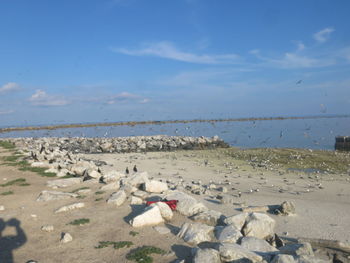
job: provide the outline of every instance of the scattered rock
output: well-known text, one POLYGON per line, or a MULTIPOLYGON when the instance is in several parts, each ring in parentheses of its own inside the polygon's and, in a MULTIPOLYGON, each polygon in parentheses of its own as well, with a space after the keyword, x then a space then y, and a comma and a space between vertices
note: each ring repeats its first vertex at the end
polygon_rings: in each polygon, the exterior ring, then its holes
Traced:
POLYGON ((313 257, 314 255, 312 247, 310 243, 305 242, 303 243, 288 244, 279 248, 280 252, 283 254, 287 254, 295 256, 303 256, 301 255, 311 256, 313 257))
POLYGON ((130 204, 133 205, 138 205, 143 204, 143 200, 142 199, 138 197, 132 196, 131 199, 130 204))
POLYGON ((48 187, 57 188, 61 188, 68 187, 74 185, 79 184, 83 181, 82 180, 81 178, 67 178, 65 179, 60 179, 47 181, 47 185, 48 187))
POLYGON ((161 193, 168 190, 168 187, 166 183, 158 181, 152 180, 150 180, 144 184, 144 190, 151 193, 161 193))
POLYGON ((166 204, 162 202, 159 202, 151 204, 151 206, 158 206, 162 217, 167 221, 170 221, 172 219, 173 215, 173 213, 170 207, 166 204))
POLYGON ((100 181, 102 181, 104 183, 108 184, 114 182, 119 182, 120 179, 126 176, 125 175, 125 174, 115 171, 111 171, 103 175, 100 179, 100 181))
POLYGON ((253 237, 243 237, 240 242, 240 245, 245 248, 256 253, 261 252, 277 252, 278 250, 278 249, 270 245, 267 241, 253 237))
POLYGON ((114 204, 118 206, 122 205, 126 200, 127 196, 125 192, 126 191, 120 190, 119 191, 114 193, 108 198, 107 203, 112 204, 114 204))
POLYGON ((6 208, 2 205, 0 205, 0 211, 4 211, 5 209, 6 208))
POLYGON ((85 204, 81 202, 77 203, 76 203, 69 205, 63 206, 56 210, 55 213, 67 212, 68 211, 81 208, 85 207, 85 204))
POLYGON ((214 249, 208 248, 203 249, 197 248, 192 262, 195 263, 221 263, 220 256, 218 251, 214 249))
POLYGON ((158 233, 162 235, 169 234, 171 232, 169 228, 161 226, 157 226, 153 227, 158 233))
POLYGON ((294 258, 294 257, 290 255, 280 254, 276 254, 278 255, 274 256, 273 261, 272 259, 271 263, 297 263, 297 262, 294 258))
POLYGON ((218 249, 220 254, 221 260, 225 262, 246 262, 244 261, 251 263, 259 262, 263 260, 263 258, 257 254, 248 250, 241 246, 237 244, 226 243, 223 243, 219 244, 219 249, 218 249))
POLYGON ((74 198, 78 196, 77 194, 71 193, 62 192, 52 191, 43 190, 39 195, 36 201, 40 201, 44 202, 48 201, 65 199, 74 198))
POLYGON ((224 223, 228 225, 232 225, 236 227, 238 229, 242 229, 243 225, 244 225, 247 218, 249 214, 247 213, 242 213, 240 214, 228 217, 227 216, 225 220, 224 218, 224 223))
POLYGON ((115 181, 117 182, 113 182, 102 186, 99 188, 104 191, 113 190, 119 190, 120 188, 120 183, 119 181, 115 181))
POLYGON ((285 201, 281 204, 281 205, 279 209, 279 212, 283 215, 288 215, 286 216, 290 215, 295 214, 295 206, 293 202, 285 201))
POLYGON ((42 231, 48 232, 52 232, 54 230, 54 226, 52 225, 43 225, 41 228, 42 231))
POLYGON ((146 172, 139 172, 134 174, 129 177, 123 178, 122 181, 123 185, 127 184, 131 186, 139 188, 141 185, 147 183, 145 182, 149 182, 148 175, 148 173, 146 172))
POLYGON ((212 240, 213 238, 213 233, 214 227, 199 223, 184 223, 181 228, 177 236, 184 239, 184 241, 190 244, 191 245, 196 245, 202 242, 208 241, 208 242, 212 240))
POLYGON ((236 243, 242 236, 241 232, 236 227, 232 225, 227 225, 229 226, 217 226, 215 229, 215 235, 218 240, 218 241, 223 242, 232 243, 236 243))
POLYGON ((178 200, 177 206, 176 210, 183 215, 187 216, 191 216, 207 210, 209 209, 203 204, 191 196, 182 192, 177 191, 173 191, 173 192, 169 194, 164 197, 168 200, 178 200))
POLYGON ((224 217, 224 215, 220 212, 213 210, 207 210, 209 211, 204 211, 195 215, 191 217, 191 219, 197 222, 198 222, 214 226, 218 224, 221 224, 224 217))
POLYGON ((72 241, 73 239, 73 237, 68 233, 62 233, 61 236, 60 242, 63 243, 67 243, 72 241))
POLYGON ((246 220, 246 222, 242 230, 242 233, 246 236, 251 236, 256 237, 261 239, 265 239, 269 237, 273 237, 274 235, 275 220, 268 216, 268 215, 260 213, 250 213, 246 220))
POLYGON ((129 222, 134 227, 140 227, 152 225, 156 225, 164 222, 164 220, 161 214, 160 210, 158 206, 149 206, 151 207, 147 207, 143 213, 137 216, 129 222))

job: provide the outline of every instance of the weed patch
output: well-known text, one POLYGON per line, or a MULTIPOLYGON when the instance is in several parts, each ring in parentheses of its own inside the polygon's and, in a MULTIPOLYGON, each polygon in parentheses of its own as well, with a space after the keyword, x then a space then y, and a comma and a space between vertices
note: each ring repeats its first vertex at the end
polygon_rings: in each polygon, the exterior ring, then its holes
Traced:
POLYGON ((94 248, 99 249, 104 248, 109 246, 113 246, 114 249, 118 249, 126 247, 128 248, 133 245, 133 243, 129 241, 121 241, 117 242, 111 241, 100 241, 98 246, 94 248))
POLYGON ((84 218, 80 218, 82 219, 77 219, 72 221, 69 223, 67 224, 74 225, 80 225, 78 226, 82 225, 87 224, 90 222, 90 219, 84 218))
POLYGON ((149 255, 154 254, 158 254, 163 255, 167 252, 159 248, 151 246, 143 246, 130 251, 126 256, 127 259, 130 260, 134 261, 138 263, 142 262, 143 263, 151 263, 153 262, 153 258, 149 255))

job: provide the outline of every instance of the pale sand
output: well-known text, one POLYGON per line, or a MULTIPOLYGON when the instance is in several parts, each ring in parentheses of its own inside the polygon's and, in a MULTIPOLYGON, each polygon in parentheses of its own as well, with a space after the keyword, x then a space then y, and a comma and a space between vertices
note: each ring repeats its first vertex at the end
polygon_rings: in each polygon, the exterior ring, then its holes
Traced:
MULTIPOLYGON (((105 201, 112 191, 99 195, 94 195, 100 186, 86 182, 80 185, 66 188, 62 191, 70 191, 87 185, 92 191, 84 199, 53 201, 44 203, 35 201, 39 193, 44 189, 49 190, 45 181, 52 179, 42 177, 30 172, 21 172, 15 167, 0 166, 0 183, 19 178, 26 178, 30 186, 17 186, 1 187, 0 192, 14 190, 14 195, 0 196, 0 205, 5 205, 6 211, 0 211, 0 218, 6 221, 12 218, 19 220, 27 238, 26 242, 17 249, 13 250, 14 262, 25 262, 31 258, 40 262, 132 262, 125 259, 126 253, 132 248, 144 245, 153 245, 169 251, 174 251, 176 255, 154 256, 154 262, 171 262, 178 258, 190 258, 190 246, 174 235, 182 223, 190 220, 176 213, 174 218, 168 226, 172 228, 173 233, 161 236, 151 227, 133 229, 127 222, 134 215, 142 211, 142 207, 131 208, 128 202, 120 207, 109 206, 105 201), (135 245, 130 248, 115 250, 111 248, 95 249, 99 241, 132 241, 135 245), (54 215, 54 210, 64 205, 83 201, 87 207, 80 209, 54 215), (90 218, 89 225, 79 226, 66 225, 71 221, 80 218, 90 218), (61 232, 68 232, 74 237, 72 242, 65 244, 59 242, 61 232), (41 225, 52 224, 56 229, 49 233, 40 230, 41 225), (136 237, 129 235, 130 230, 140 232, 136 237), (94 201, 100 197, 104 197, 103 201, 94 201)), ((266 205, 279 204, 285 201, 293 201, 296 206, 297 215, 288 217, 271 215, 277 222, 276 233, 284 236, 287 231, 289 237, 307 237, 350 241, 350 183, 346 181, 347 175, 320 175, 323 189, 313 188, 307 193, 308 184, 317 185, 315 179, 309 179, 307 175, 300 173, 291 173, 280 175, 277 171, 269 172, 262 168, 255 169, 241 161, 233 160, 225 156, 219 155, 214 151, 184 151, 173 153, 152 153, 108 154, 86 155, 87 157, 106 161, 111 165, 103 169, 116 169, 123 172, 127 165, 131 171, 135 163, 140 171, 146 171, 153 177, 177 181, 181 175, 185 181, 200 180, 206 185, 211 179, 216 183, 228 179, 232 185, 223 185, 229 189, 228 193, 236 195, 239 189, 243 194, 241 198, 237 197, 237 203, 244 203, 248 205, 266 205), (236 169, 230 170, 223 165, 229 163, 236 169), (259 192, 247 193, 251 189, 259 188, 259 192), (204 165, 204 159, 209 159, 209 165, 204 165), (278 192, 280 188, 286 189, 283 193, 278 192), (298 177, 303 174, 304 180, 298 177), (288 185, 283 179, 288 179, 288 185), (231 190, 232 186, 238 190, 231 190)), ((239 205, 222 205, 206 196, 192 195, 204 202, 209 208, 223 212, 227 216, 239 213, 239 205)), ((5 242, 4 236, 15 235, 14 227, 7 226, 1 234, 1 242, 5 242)), ((3 149, 1 155, 8 155, 3 149)))

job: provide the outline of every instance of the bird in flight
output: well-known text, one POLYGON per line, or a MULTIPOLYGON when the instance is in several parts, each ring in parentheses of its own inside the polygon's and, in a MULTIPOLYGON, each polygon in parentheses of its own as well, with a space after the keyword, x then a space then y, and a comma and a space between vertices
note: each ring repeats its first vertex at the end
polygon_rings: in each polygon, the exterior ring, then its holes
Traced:
POLYGON ((296 82, 296 86, 297 85, 302 83, 302 80, 300 80, 296 82))

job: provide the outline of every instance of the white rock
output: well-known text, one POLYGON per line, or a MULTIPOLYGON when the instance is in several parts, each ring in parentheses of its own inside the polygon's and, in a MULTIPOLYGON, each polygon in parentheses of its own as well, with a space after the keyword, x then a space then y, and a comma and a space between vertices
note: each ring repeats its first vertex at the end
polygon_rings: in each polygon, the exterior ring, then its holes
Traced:
POLYGON ((119 180, 123 177, 125 177, 125 174, 121 173, 117 171, 111 171, 109 172, 104 174, 104 175, 99 179, 103 182, 107 184, 114 182, 119 182, 119 180))
POLYGON ((55 213, 58 213, 70 211, 76 209, 77 209, 85 207, 85 204, 81 202, 77 203, 76 203, 69 205, 63 206, 56 210, 55 213))
POLYGON ((166 183, 158 181, 153 180, 146 182, 144 185, 144 189, 146 192, 155 193, 161 193, 168 190, 168 187, 166 183))
POLYGON ((73 165, 70 168, 70 172, 76 175, 81 176, 83 175, 86 169, 88 169, 88 167, 81 166, 77 164, 73 165))
POLYGON ((274 234, 275 220, 268 216, 268 215, 260 213, 250 213, 246 220, 246 224, 244 226, 242 230, 244 236, 251 236, 256 237, 262 239, 273 236, 274 234))
POLYGON ((294 258, 293 256, 289 255, 281 254, 279 254, 275 256, 271 262, 272 263, 297 263, 297 262, 294 258))
POLYGON ((41 228, 42 231, 48 232, 52 232, 54 230, 54 226, 52 225, 43 225, 41 228))
POLYGON ((47 185, 48 187, 57 188, 61 188, 68 187, 73 185, 80 184, 82 182, 82 178, 68 178, 64 179, 60 179, 47 181, 47 185))
POLYGON ((63 243, 67 243, 72 241, 73 239, 73 237, 68 233, 62 233, 61 236, 60 242, 63 243))
POLYGON ((88 170, 88 175, 93 178, 98 179, 102 176, 101 173, 97 172, 99 171, 94 170, 90 170, 89 172, 88 170))
POLYGON ((6 208, 2 205, 0 205, 0 211, 4 211, 5 209, 6 208))
POLYGON ((160 234, 163 235, 168 234, 170 233, 170 229, 166 227, 160 226, 156 226, 152 228, 156 229, 154 230, 156 231, 160 234))
POLYGON ((37 167, 44 168, 49 167, 49 163, 43 162, 33 162, 32 164, 31 162, 31 167, 37 167))
POLYGON ((49 191, 43 190, 39 195, 36 201, 44 201, 44 202, 48 201, 65 199, 74 198, 78 196, 77 194, 71 193, 61 192, 53 191, 49 191))
POLYGON ((190 244, 191 245, 196 245, 202 242, 211 241, 213 237, 213 233, 214 227, 199 223, 184 223, 181 228, 177 236, 184 239, 184 241, 190 244))
POLYGON ((214 210, 209 210, 197 214, 191 217, 192 220, 206 224, 214 226, 218 224, 220 220, 224 217, 222 213, 214 210))
POLYGON ((253 237, 243 237, 240 242, 241 246, 251 251, 258 252, 277 252, 278 250, 278 249, 270 245, 267 241, 253 237))
POLYGON ((191 216, 199 213, 205 211, 209 210, 208 209, 205 205, 198 201, 196 199, 189 195, 179 191, 174 191, 170 193, 164 197, 168 200, 178 200, 176 210, 183 215, 187 216, 191 216))
POLYGON ((130 185, 138 188, 139 187, 143 184, 147 182, 149 182, 148 175, 148 173, 146 172, 138 172, 126 178, 123 178, 123 184, 128 184, 130 185))
POLYGON ((45 169, 44 173, 55 173, 57 176, 57 172, 58 174, 59 170, 55 168, 50 168, 46 170, 45 169))
POLYGON ((138 197, 132 196, 131 199, 130 203, 132 204, 130 205, 138 205, 143 204, 143 200, 142 199, 138 197))
POLYGON ((203 249, 197 248, 192 262, 195 263, 221 263, 220 256, 218 251, 214 249, 208 248, 203 249))
POLYGON ((219 226, 215 228, 215 234, 217 239, 221 242, 236 243, 238 239, 242 237, 241 231, 232 225, 227 225, 229 226, 219 226))
POLYGON ((237 229, 241 230, 249 214, 247 213, 239 213, 241 214, 231 216, 224 219, 224 223, 228 225, 234 225, 237 229))
POLYGON ((59 170, 56 174, 57 177, 63 177, 70 173, 71 172, 67 169, 63 169, 59 170))
POLYGON ((137 216, 129 222, 134 227, 139 227, 155 225, 165 222, 161 214, 160 210, 158 206, 150 206, 141 214, 137 216))
POLYGON ((114 182, 112 182, 107 184, 100 187, 101 190, 119 190, 120 188, 120 182, 118 181, 114 182))
POLYGON ((112 204, 114 204, 118 206, 122 205, 126 200, 127 196, 125 192, 126 191, 120 190, 117 192, 112 194, 107 201, 107 203, 112 204))
POLYGON ((227 243, 221 243, 219 246, 219 250, 220 256, 222 261, 227 262, 245 260, 252 263, 259 262, 263 260, 263 258, 255 253, 248 250, 237 244, 227 243))
POLYGON ((173 213, 170 207, 166 204, 162 202, 159 202, 151 204, 151 206, 158 206, 160 210, 162 216, 166 221, 170 221, 172 218, 173 217, 173 213))
POLYGON ((140 198, 144 200, 145 199, 149 196, 149 193, 148 193, 144 191, 138 190, 134 192, 133 191, 133 195, 140 198))

